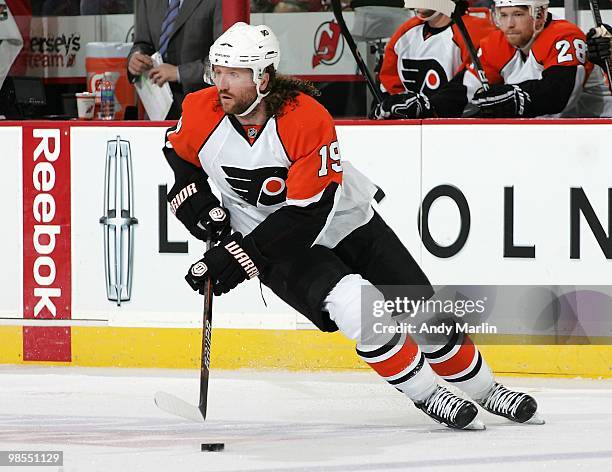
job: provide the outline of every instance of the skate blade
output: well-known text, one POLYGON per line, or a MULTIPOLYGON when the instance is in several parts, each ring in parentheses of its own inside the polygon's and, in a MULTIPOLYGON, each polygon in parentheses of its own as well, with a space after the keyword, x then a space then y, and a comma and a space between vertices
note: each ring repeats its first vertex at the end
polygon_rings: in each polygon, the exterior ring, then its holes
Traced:
POLYGON ((485 425, 482 421, 478 419, 474 419, 473 421, 466 426, 463 430, 486 430, 486 426, 485 425))
POLYGON ((528 424, 541 425, 545 424, 545 420, 541 417, 540 417, 538 413, 536 412, 529 420, 522 424, 528 424))

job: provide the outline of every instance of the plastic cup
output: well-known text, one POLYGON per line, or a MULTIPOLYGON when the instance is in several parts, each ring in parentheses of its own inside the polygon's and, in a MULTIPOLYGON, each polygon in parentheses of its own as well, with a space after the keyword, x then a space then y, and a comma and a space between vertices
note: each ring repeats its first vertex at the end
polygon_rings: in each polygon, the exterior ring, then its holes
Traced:
POLYGON ((78 118, 84 120, 89 120, 93 119, 94 115, 95 103, 95 94, 88 92, 75 93, 76 95, 78 118))

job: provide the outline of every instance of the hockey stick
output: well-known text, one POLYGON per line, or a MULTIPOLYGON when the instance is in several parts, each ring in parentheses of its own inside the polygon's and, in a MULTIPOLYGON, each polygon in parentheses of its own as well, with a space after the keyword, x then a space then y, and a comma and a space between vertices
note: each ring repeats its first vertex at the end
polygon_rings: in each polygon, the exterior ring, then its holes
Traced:
MULTIPOLYGON (((213 300, 212 281, 209 277, 206 281, 203 288, 200 293, 204 296, 202 338, 200 381, 200 391, 199 402, 197 406, 191 404, 174 395, 159 390, 155 395, 154 399, 157 406, 168 413, 198 422, 202 422, 206 419, 211 346, 212 316, 212 304, 213 300)), ((210 239, 205 242, 205 252, 211 248, 212 244, 210 239)))
POLYGON ((364 76, 369 89, 376 100, 380 105, 382 102, 382 94, 377 86, 374 78, 367 67, 357 48, 357 46, 349 30, 343 17, 341 0, 331 0, 332 9, 337 22, 340 27, 341 33, 347 43, 356 62, 358 67, 364 76))
MULTIPOLYGON (((461 13, 457 5, 452 14, 451 17, 456 24, 467 48, 473 65, 477 72, 478 78, 482 85, 482 89, 486 92, 491 88, 479 58, 475 47, 472 41, 468 31, 462 18, 461 13)), ((480 112, 480 108, 468 102, 462 116, 466 118, 477 116, 480 112)))
POLYGON ((462 18, 461 12, 457 6, 450 17, 455 21, 455 22, 464 41, 473 64, 476 70, 483 89, 486 93, 490 88, 490 85, 483 68, 474 45, 468 31, 462 18))
MULTIPOLYGON (((599 5, 599 0, 589 0, 594 20, 596 27, 601 27, 603 23, 602 20, 599 5)), ((608 79, 608 86, 612 94, 612 76, 611 72, 612 68, 612 58, 607 58, 604 63, 605 67, 605 71, 608 79)))

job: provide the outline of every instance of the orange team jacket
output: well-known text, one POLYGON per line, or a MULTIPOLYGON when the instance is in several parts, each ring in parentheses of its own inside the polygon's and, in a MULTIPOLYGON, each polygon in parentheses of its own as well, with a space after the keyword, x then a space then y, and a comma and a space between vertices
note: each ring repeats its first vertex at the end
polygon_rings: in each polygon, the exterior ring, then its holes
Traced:
MULTIPOLYGON (((333 120, 325 108, 310 96, 300 93, 295 103, 286 104, 279 116, 270 117, 263 126, 242 126, 233 115, 225 115, 218 103, 217 87, 211 87, 188 95, 183 103, 183 114, 176 126, 167 131, 166 147, 171 147, 182 159, 202 169, 220 193, 222 205, 229 211, 232 228, 244 235, 260 232, 260 245, 269 243, 261 240, 274 238, 279 247, 305 232, 306 226, 316 237, 307 243, 333 247, 353 230, 368 221, 372 216, 371 200, 377 189, 371 182, 349 164, 340 160, 340 151, 333 120), (303 212, 305 206, 311 211, 303 212), (303 217, 310 214, 312 218, 303 217)), ((270 247, 267 256, 273 258, 274 248, 270 247)))
MULTIPOLYGON (((429 97, 445 84, 450 81, 469 59, 469 53, 457 26, 453 23, 443 29, 431 29, 425 21, 415 17, 403 24, 393 35, 386 48, 379 77, 382 90, 394 94, 402 93, 408 90, 424 94, 429 97)), ((468 15, 464 15, 464 22, 476 49, 481 39, 495 29, 489 20, 468 15)))
MULTIPOLYGON (((551 17, 533 43, 527 54, 512 46, 500 30, 495 31, 481 41, 480 57, 483 69, 491 84, 512 84, 516 85, 529 81, 541 81, 552 67, 576 67, 575 80, 568 87, 567 105, 556 116, 569 116, 586 113, 585 103, 597 100, 597 96, 604 87, 602 74, 592 74, 594 65, 587 60, 586 35, 574 24, 565 20, 555 19, 551 17), (585 87, 588 93, 584 95, 585 87)), ((467 93, 470 100, 481 85, 473 66, 469 64, 463 83, 467 88, 467 93)), ((538 93, 543 96, 549 92, 546 87, 536 88, 532 87, 535 91, 531 97, 532 102, 539 101, 538 93)), ((605 105, 604 93, 599 96, 603 108, 605 105)))

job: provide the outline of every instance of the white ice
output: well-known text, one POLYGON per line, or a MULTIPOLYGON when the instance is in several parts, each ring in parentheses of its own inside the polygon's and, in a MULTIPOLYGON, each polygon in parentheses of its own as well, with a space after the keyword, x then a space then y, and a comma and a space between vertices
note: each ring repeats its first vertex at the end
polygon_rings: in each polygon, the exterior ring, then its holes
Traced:
MULTIPOLYGON (((429 420, 402 395, 368 372, 337 372, 315 373, 292 372, 212 371, 207 422, 200 425, 169 416, 154 406, 153 394, 163 389, 195 403, 198 393, 198 372, 192 371, 8 366, 0 367, 0 450, 64 450, 64 471, 218 471, 237 470, 340 471, 381 471, 390 470, 465 471, 549 470, 556 472, 581 470, 612 471, 612 380, 501 378, 506 385, 531 392, 539 402, 541 413, 548 423, 543 426, 513 424, 482 411, 479 416, 488 426, 487 431, 452 431, 429 420), (201 442, 225 442, 224 452, 200 452, 201 442)), ((59 469, 19 467, 15 471, 59 469)))

